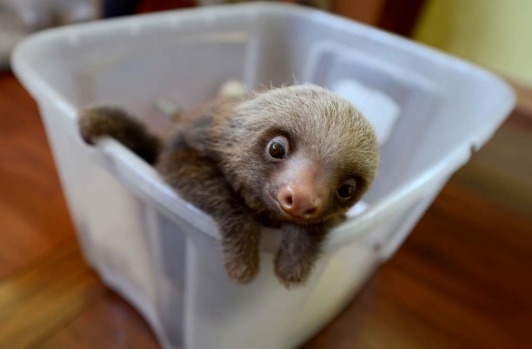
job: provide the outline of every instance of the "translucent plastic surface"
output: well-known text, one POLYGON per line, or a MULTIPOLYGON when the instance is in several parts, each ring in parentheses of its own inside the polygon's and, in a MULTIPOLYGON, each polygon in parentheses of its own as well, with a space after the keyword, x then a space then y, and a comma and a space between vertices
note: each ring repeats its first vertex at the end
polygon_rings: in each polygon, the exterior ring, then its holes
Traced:
POLYGON ((38 34, 17 47, 13 61, 15 72, 38 102, 55 157, 68 203, 85 255, 104 280, 134 304, 149 321, 164 348, 292 348, 310 336, 342 308, 378 264, 395 252, 449 177, 491 136, 515 103, 512 91, 499 78, 467 63, 378 30, 320 12, 289 5, 253 4, 164 13, 67 27, 38 34), (324 254, 306 286, 288 292, 277 282, 272 270, 272 258, 278 239, 276 231, 263 234, 260 275, 250 286, 240 286, 228 280, 222 268, 218 229, 211 219, 175 195, 150 166, 113 140, 104 140, 91 149, 79 139, 75 121, 77 108, 92 103, 110 103, 126 107, 157 129, 164 130, 168 121, 153 108, 153 102, 163 96, 187 109, 211 98, 223 82, 230 80, 242 81, 249 87, 311 82, 330 88, 353 91, 353 86, 375 92, 371 112, 387 121, 381 151, 382 160, 375 186, 364 198, 368 209, 331 232, 324 254))

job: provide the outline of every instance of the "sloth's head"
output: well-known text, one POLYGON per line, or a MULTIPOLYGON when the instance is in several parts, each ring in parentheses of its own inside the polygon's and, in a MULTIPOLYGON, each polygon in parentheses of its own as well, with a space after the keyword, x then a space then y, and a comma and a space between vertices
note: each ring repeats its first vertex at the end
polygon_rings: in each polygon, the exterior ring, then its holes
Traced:
POLYGON ((369 122, 347 101, 322 88, 311 85, 300 85, 262 92, 235 106, 234 115, 226 125, 225 136, 221 138, 218 148, 222 156, 226 177, 237 192, 241 194, 252 209, 266 212, 277 221, 288 221, 300 224, 311 224, 327 220, 345 212, 367 191, 374 179, 378 163, 378 148, 374 131, 369 122))

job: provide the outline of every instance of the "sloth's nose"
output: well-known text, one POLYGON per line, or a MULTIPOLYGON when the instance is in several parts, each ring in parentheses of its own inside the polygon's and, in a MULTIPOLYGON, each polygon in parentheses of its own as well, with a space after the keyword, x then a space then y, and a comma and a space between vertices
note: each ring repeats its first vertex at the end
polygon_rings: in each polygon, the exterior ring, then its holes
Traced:
POLYGON ((279 205, 286 213, 295 218, 301 220, 307 220, 315 218, 320 215, 323 207, 322 201, 319 195, 315 194, 312 187, 309 187, 304 185, 290 184, 291 185, 286 185, 281 188, 278 193, 277 198, 279 205))

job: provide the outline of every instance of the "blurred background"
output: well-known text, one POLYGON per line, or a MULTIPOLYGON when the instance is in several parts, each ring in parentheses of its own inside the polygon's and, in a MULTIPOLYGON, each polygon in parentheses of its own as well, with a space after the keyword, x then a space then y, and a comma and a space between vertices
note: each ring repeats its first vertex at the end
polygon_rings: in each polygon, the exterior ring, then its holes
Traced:
MULTIPOLYGON (((380 268, 346 310, 306 344, 303 348, 532 348, 532 277, 532 155, 532 44, 532 0, 292 0, 284 1, 319 8, 420 42, 490 69, 507 80, 518 94, 517 107, 487 145, 472 157, 470 162, 455 174, 396 255, 380 268)), ((0 348, 158 348, 152 331, 136 311, 102 283, 82 259, 36 105, 9 70, 9 55, 16 44, 31 34, 48 28, 127 15, 245 1, 196 0, 0 0, 0 165, 0 348)))
MULTIPOLYGON (((283 2, 296 3, 321 9, 369 24, 413 39, 484 66, 522 85, 532 86, 532 46, 528 43, 532 28, 532 2, 525 0, 502 1, 498 0, 325 0, 284 0, 283 2)), ((247 2, 244 0, 0 0, 0 61, 6 67, 9 53, 19 40, 33 32, 50 27, 72 23, 132 14, 228 3, 247 2)))

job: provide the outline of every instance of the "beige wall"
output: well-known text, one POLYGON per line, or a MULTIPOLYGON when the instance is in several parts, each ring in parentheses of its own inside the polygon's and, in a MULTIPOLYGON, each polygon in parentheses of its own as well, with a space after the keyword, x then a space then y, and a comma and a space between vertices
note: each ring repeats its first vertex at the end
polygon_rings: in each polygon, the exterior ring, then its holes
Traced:
POLYGON ((414 35, 415 39, 486 67, 507 77, 532 87, 532 0, 429 0, 419 22, 414 35))

